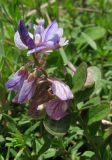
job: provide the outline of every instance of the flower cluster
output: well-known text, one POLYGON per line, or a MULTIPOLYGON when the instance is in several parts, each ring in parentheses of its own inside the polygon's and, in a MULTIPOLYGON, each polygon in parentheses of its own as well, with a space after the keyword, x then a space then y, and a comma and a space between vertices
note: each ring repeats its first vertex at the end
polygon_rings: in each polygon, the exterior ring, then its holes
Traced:
POLYGON ((28 31, 25 25, 23 20, 20 20, 19 24, 18 25, 18 29, 14 36, 15 45, 20 49, 22 50, 29 49, 28 54, 44 52, 50 52, 54 49, 61 47, 67 44, 68 44, 68 40, 65 39, 67 38, 62 37, 63 35, 63 29, 58 27, 58 25, 56 21, 52 22, 45 30, 44 25, 44 20, 42 19, 40 19, 38 23, 38 25, 34 25, 34 35, 28 32, 28 31))
POLYGON ((16 46, 21 50, 28 49, 28 54, 33 54, 33 56, 37 62, 38 63, 34 62, 36 67, 34 68, 32 73, 29 72, 28 69, 27 65, 22 67, 7 81, 6 86, 8 90, 13 90, 16 94, 16 95, 13 100, 14 103, 20 103, 18 104, 28 103, 31 105, 29 109, 29 113, 32 117, 37 118, 40 114, 40 108, 45 110, 48 115, 51 119, 58 120, 59 120, 64 117, 67 113, 68 107, 70 106, 69 104, 71 99, 73 99, 73 95, 68 85, 61 81, 56 78, 49 77, 46 73, 45 69, 39 64, 39 60, 37 59, 37 55, 41 53, 45 53, 53 51, 53 50, 68 44, 68 40, 66 40, 63 36, 63 29, 58 27, 58 25, 56 21, 55 21, 50 24, 49 24, 47 28, 44 28, 44 20, 40 19, 38 23, 38 25, 34 25, 34 35, 28 32, 27 28, 25 25, 23 20, 20 20, 19 25, 18 23, 18 28, 14 36, 14 41, 16 46))

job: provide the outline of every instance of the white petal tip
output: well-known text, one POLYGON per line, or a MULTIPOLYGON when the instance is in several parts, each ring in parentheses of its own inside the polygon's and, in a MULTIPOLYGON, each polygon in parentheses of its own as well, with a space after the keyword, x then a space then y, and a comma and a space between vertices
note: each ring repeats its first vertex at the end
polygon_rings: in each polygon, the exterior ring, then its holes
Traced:
POLYGON ((60 45, 62 47, 68 44, 69 42, 70 41, 65 39, 67 38, 62 37, 64 38, 60 38, 59 46, 60 45))

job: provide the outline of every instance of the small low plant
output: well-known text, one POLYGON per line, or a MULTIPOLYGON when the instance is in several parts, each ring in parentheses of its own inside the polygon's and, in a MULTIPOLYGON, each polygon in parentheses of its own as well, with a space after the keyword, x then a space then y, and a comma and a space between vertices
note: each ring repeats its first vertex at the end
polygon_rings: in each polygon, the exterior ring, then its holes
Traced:
MULTIPOLYGON (((64 37, 64 32, 62 28, 58 26, 57 20, 51 21, 49 17, 48 27, 45 27, 47 23, 44 19, 35 20, 35 25, 27 22, 27 26, 22 18, 19 22, 14 35, 14 41, 15 45, 13 49, 19 53, 20 52, 23 58, 17 66, 12 69, 16 73, 12 73, 5 85, 6 89, 8 90, 6 103, 8 107, 5 111, 1 109, 2 113, 0 114, 1 126, 3 129, 0 135, 0 141, 1 145, 0 150, 4 145, 5 151, 7 148, 7 154, 3 153, 0 153, 0 159, 4 160, 4 156, 8 160, 12 159, 17 160, 42 160, 46 159, 81 160, 105 160, 105 157, 111 157, 111 146, 109 142, 111 139, 112 127, 111 118, 111 103, 109 98, 107 98, 105 93, 110 89, 110 79, 106 82, 102 76, 101 67, 97 67, 90 57, 85 62, 86 56, 81 52, 85 51, 86 47, 91 48, 91 50, 97 51, 98 47, 95 41, 96 40, 103 37, 106 31, 100 27, 90 26, 89 30, 85 24, 85 32, 82 32, 83 26, 77 18, 76 22, 79 26, 71 34, 71 39, 77 37, 75 41, 76 51, 79 57, 76 54, 76 58, 74 61, 74 55, 69 59, 69 55, 73 52, 72 43, 64 37), (69 48, 65 54, 64 47, 68 46, 69 48)), ((62 24, 66 23, 70 30, 71 22, 68 26, 67 19, 62 19, 62 24)), ((71 16, 73 16, 71 13, 72 6, 69 6, 71 16)), ((105 75, 110 78, 111 72, 105 75)), ((66 6, 66 3, 62 5, 66 6)))

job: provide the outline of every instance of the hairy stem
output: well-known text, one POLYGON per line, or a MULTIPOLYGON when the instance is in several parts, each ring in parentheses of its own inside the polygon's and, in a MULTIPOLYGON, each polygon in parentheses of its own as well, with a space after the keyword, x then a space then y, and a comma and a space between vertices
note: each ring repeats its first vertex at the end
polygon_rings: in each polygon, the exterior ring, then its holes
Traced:
POLYGON ((48 78, 47 72, 43 69, 41 65, 38 61, 35 55, 35 54, 32 55, 34 60, 35 65, 39 67, 39 68, 45 76, 46 77, 48 78))

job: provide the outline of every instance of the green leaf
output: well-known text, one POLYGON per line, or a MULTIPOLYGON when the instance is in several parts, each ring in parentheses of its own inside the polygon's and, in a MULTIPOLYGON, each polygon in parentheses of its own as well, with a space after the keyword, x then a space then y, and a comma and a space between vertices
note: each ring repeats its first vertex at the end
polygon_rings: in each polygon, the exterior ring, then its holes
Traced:
POLYGON ((81 63, 79 67, 77 69, 75 74, 73 78, 73 92, 77 92, 81 90, 82 90, 86 80, 87 74, 87 66, 85 62, 81 63))
POLYGON ((16 125, 16 123, 12 117, 4 113, 3 116, 3 117, 7 122, 7 127, 10 131, 14 132, 19 133, 19 131, 16 125))
POLYGON ((90 151, 85 151, 82 155, 82 157, 85 157, 90 158, 94 156, 96 154, 94 152, 90 151))
POLYGON ((4 160, 4 158, 0 153, 0 160, 4 160))
MULTIPOLYGON (((78 109, 82 110, 90 108, 93 106, 98 105, 102 102, 101 101, 100 97, 92 97, 94 98, 89 98, 91 99, 86 102, 87 103, 82 103, 81 107, 79 102, 79 108, 78 109)), ((82 97, 84 96, 83 94, 82 97)), ((84 99, 83 101, 85 101, 84 99)), ((85 92, 85 94, 86 94, 86 93, 85 92)), ((77 107, 78 107, 78 106, 77 105, 77 107)))
POLYGON ((45 152, 49 149, 51 144, 47 141, 47 143, 46 141, 40 149, 38 153, 38 157, 39 157, 45 152))
POLYGON ((97 46, 95 42, 91 37, 86 34, 87 33, 82 32, 82 35, 83 37, 90 46, 95 50, 97 50, 97 46))
POLYGON ((71 119, 70 116, 71 115, 68 115, 66 116, 60 120, 56 121, 58 120, 54 120, 50 119, 47 115, 43 123, 46 130, 51 134, 57 136, 61 136, 65 135, 69 128, 71 119))
POLYGON ((4 135, 0 135, 0 143, 4 142, 5 140, 6 139, 2 136, 4 135))
POLYGON ((89 88, 86 88, 82 91, 77 92, 75 95, 75 102, 76 104, 86 100, 89 99, 89 98, 92 94, 94 90, 95 86, 94 85, 89 88))
MULTIPOLYGON (((91 27, 85 30, 84 33, 89 36, 92 40, 97 40, 103 37, 104 37, 104 36, 106 32, 107 31, 103 28, 98 26, 96 27, 91 27)), ((85 38, 84 38, 82 34, 80 35, 82 36, 77 37, 76 42, 76 44, 79 44, 81 46, 85 43, 87 42, 85 38)))
POLYGON ((5 56, 4 45, 3 47, 3 43, 0 39, 0 62, 3 56, 5 56))
POLYGON ((101 124, 99 120, 98 122, 96 122, 94 123, 89 126, 89 130, 91 134, 93 137, 92 138, 95 136, 99 129, 101 124))
POLYGON ((106 117, 109 113, 110 111, 110 107, 108 103, 103 103, 101 104, 93 107, 89 110, 88 117, 88 125, 90 125, 95 122, 97 122, 101 120, 106 117))
POLYGON ((43 156, 45 160, 46 159, 47 159, 55 156, 56 152, 56 150, 57 149, 51 148, 49 149, 45 152, 43 156))
POLYGON ((63 48, 58 49, 60 50, 60 53, 62 57, 64 64, 67 65, 68 63, 68 59, 65 52, 63 48))
POLYGON ((22 150, 21 148, 14 159, 15 160, 19 160, 22 154, 23 154, 24 148, 22 148, 22 150))
POLYGON ((95 88, 94 92, 95 94, 99 94, 101 90, 102 86, 101 79, 101 72, 99 68, 95 66, 92 66, 88 68, 91 70, 91 71, 93 78, 95 82, 95 88))
POLYGON ((33 132, 39 125, 39 122, 36 123, 25 131, 24 135, 26 136, 33 132))
POLYGON ((85 32, 86 33, 94 40, 100 39, 101 38, 105 35, 106 31, 104 28, 98 26, 96 27, 92 27, 87 29, 85 32))
POLYGON ((0 122, 2 119, 3 115, 1 113, 0 116, 0 122))

